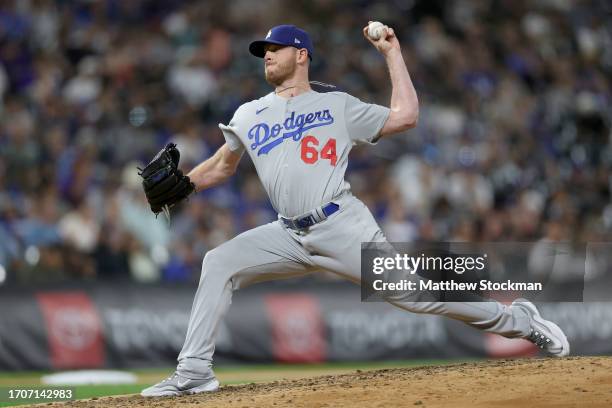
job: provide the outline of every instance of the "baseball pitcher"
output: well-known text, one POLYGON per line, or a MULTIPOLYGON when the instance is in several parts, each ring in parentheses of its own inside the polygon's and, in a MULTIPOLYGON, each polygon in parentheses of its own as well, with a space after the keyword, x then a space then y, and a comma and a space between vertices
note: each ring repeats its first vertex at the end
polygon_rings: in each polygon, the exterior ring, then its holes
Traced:
MULTIPOLYGON (((309 82, 309 64, 316 56, 309 35, 303 30, 291 25, 281 25, 271 29, 264 39, 250 44, 249 53, 263 59, 265 78, 274 90, 261 98, 244 104, 238 108, 228 125, 220 124, 226 143, 211 157, 184 175, 177 170, 179 153, 171 144, 142 171, 145 191, 153 212, 164 212, 190 194, 223 183, 233 175, 242 156, 249 155, 278 215, 278 220, 243 233, 207 253, 203 261, 201 276, 192 309, 185 343, 180 353, 176 372, 168 378, 142 391, 142 395, 148 397, 191 394, 216 390, 220 386, 212 370, 215 332, 230 304, 233 291, 256 282, 302 275, 319 271, 329 271, 356 283, 360 283, 360 254, 362 242, 386 242, 384 235, 367 207, 351 193, 350 186, 344 179, 350 149, 357 144, 374 144, 380 139, 416 127, 419 111, 417 96, 403 58, 399 42, 392 28, 383 25, 376 36, 368 35, 368 26, 363 29, 364 36, 383 56, 389 69, 392 91, 389 108, 364 102, 346 93, 334 91, 322 93, 313 91, 309 82)), ((507 337, 528 339, 555 356, 569 355, 569 345, 565 335, 557 325, 542 318, 533 304, 522 300, 506 306, 496 302, 419 302, 389 300, 396 306, 411 312, 444 315, 479 329, 507 337)))

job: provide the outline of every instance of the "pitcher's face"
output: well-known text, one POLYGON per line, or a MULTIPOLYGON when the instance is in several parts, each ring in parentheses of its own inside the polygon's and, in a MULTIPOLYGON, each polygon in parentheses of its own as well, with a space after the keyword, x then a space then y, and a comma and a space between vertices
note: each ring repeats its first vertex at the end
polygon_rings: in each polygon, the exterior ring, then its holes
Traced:
POLYGON ((279 86, 294 75, 297 67, 298 52, 301 51, 294 47, 271 44, 266 44, 265 49, 264 61, 265 77, 267 82, 274 86, 279 86))

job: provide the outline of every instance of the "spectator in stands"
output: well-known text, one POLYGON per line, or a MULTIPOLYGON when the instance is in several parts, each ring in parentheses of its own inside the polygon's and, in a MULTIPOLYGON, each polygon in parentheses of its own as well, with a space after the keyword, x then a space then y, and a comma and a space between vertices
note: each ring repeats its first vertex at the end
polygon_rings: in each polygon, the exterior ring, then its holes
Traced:
POLYGON ((378 103, 389 99, 378 85, 387 75, 383 64, 361 39, 361 28, 368 19, 380 19, 395 27, 421 100, 420 122, 410 138, 384 141, 365 157, 356 148, 348 175, 355 191, 380 219, 390 237, 403 240, 537 240, 550 234, 552 219, 563 223, 560 239, 574 239, 576 234, 609 240, 612 235, 612 198, 610 194, 612 99, 612 26, 606 1, 503 2, 458 0, 448 2, 414 1, 404 8, 391 4, 381 7, 358 0, 311 2, 307 11, 278 0, 272 0, 264 12, 243 2, 178 0, 170 2, 82 2, 9 0, 0 3, 0 263, 6 267, 11 282, 18 279, 115 278, 186 280, 197 278, 203 253, 241 231, 275 218, 249 162, 243 159, 241 173, 232 183, 198 196, 175 211, 172 228, 149 213, 136 176, 136 163, 150 158, 166 141, 176 141, 183 155, 182 166, 199 162, 224 141, 215 124, 226 121, 238 105, 270 91, 253 73, 262 67, 241 51, 250 40, 277 22, 277 15, 309 28, 326 57, 312 62, 315 79, 337 83, 359 97, 378 103), (346 49, 343 58, 332 57, 331 49, 346 49), (186 242, 180 248, 168 248, 169 242, 186 242))

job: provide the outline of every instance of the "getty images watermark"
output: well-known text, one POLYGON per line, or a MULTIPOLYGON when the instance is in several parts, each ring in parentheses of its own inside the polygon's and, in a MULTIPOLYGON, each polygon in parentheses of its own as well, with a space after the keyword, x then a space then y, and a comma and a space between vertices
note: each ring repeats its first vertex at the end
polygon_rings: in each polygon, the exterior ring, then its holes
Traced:
POLYGON ((362 245, 361 273, 362 279, 362 301, 377 301, 390 299, 412 301, 486 301, 492 298, 500 300, 521 297, 541 301, 598 301, 609 300, 612 296, 606 287, 610 288, 612 265, 612 243, 555 243, 539 242, 452 243, 444 242, 420 244, 396 243, 366 243, 362 245))

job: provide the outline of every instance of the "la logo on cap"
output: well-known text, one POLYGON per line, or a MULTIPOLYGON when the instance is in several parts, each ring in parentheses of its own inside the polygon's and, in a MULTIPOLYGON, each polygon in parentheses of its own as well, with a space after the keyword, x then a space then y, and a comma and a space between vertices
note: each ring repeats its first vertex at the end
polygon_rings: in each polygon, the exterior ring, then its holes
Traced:
POLYGON ((301 42, 299 39, 295 38, 294 37, 294 42, 298 44, 302 43, 301 42))
POLYGON ((271 36, 272 32, 273 31, 269 30, 265 38, 267 39, 271 36))

